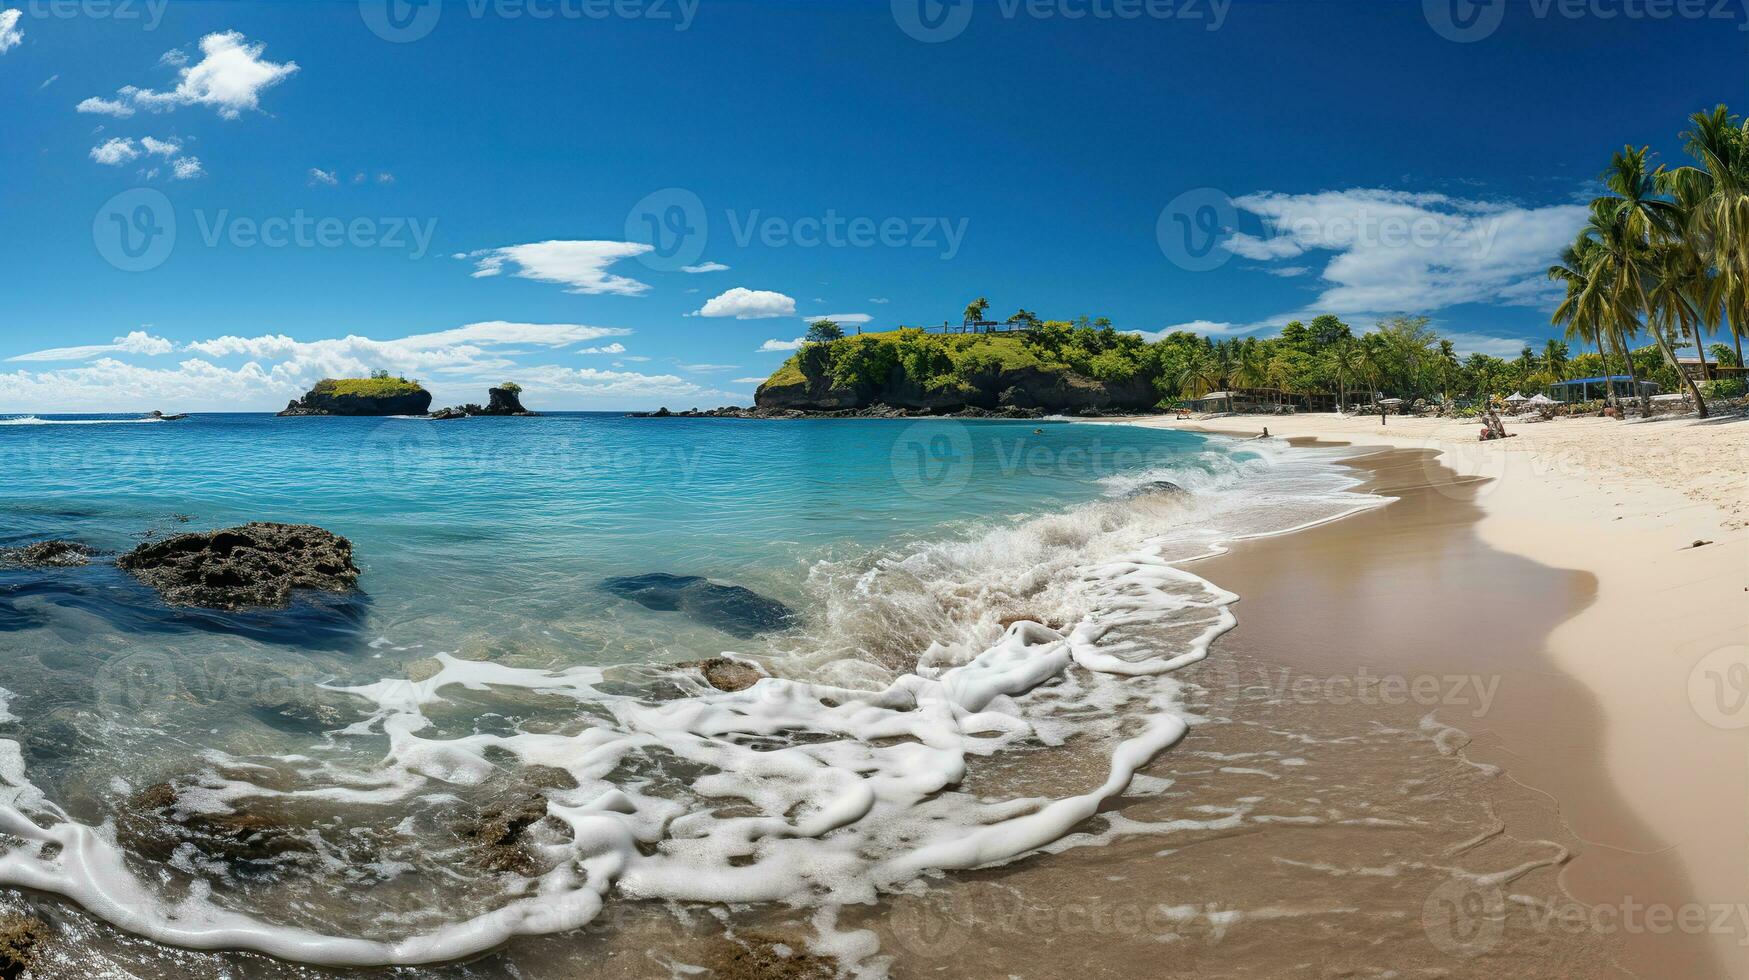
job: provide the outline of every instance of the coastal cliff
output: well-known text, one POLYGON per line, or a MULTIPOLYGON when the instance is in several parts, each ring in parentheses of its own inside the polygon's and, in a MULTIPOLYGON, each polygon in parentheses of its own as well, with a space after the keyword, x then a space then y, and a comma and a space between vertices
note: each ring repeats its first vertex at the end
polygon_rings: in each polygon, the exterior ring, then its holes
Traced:
POLYGON ((370 416, 423 415, 429 411, 433 396, 417 382, 401 378, 372 377, 349 379, 325 379, 317 383, 302 398, 291 401, 279 416, 370 416))
POLYGON ((912 412, 937 413, 1016 410, 1049 414, 1062 413, 1150 410, 1162 397, 1146 372, 1132 369, 1118 359, 1096 357, 1080 368, 1048 348, 1014 335, 932 335, 903 330, 889 333, 860 335, 806 345, 755 391, 758 411, 818 413, 851 411, 881 406, 912 412))

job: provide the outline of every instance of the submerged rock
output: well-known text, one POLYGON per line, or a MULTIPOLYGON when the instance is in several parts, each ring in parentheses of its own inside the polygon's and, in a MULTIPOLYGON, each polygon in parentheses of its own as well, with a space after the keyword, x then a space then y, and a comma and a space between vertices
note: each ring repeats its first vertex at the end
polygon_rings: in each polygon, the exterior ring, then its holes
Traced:
POLYGON ((785 605, 740 586, 720 585, 699 576, 682 576, 665 573, 650 573, 642 575, 611 578, 601 583, 602 590, 657 611, 677 611, 700 623, 743 638, 787 628, 794 621, 794 613, 785 605))
POLYGON ((0 980, 12 980, 21 976, 36 963, 42 946, 49 939, 51 931, 47 924, 35 917, 19 914, 0 915, 0 980))
POLYGON ((0 567, 26 567, 33 568, 56 567, 74 567, 88 564, 91 557, 100 554, 96 550, 76 542, 61 540, 49 540, 17 548, 0 549, 0 567))
POLYGON ((725 657, 714 657, 703 660, 678 663, 676 667, 698 669, 710 685, 720 690, 732 692, 747 689, 767 675, 756 665, 749 662, 725 657))
POLYGON ((186 843, 209 859, 222 861, 239 870, 265 871, 276 865, 314 852, 313 845, 288 824, 257 812, 234 810, 227 812, 207 812, 185 806, 176 786, 166 781, 147 787, 126 800, 115 825, 119 841, 133 852, 154 860, 167 861, 186 843))
POLYGON ((478 818, 459 827, 459 835, 473 847, 472 858, 482 867, 489 871, 529 874, 537 871, 537 862, 526 846, 525 834, 547 817, 548 809, 546 797, 537 793, 512 799, 488 808, 478 818))
POLYGON ((316 526, 255 522, 231 528, 179 535, 139 546, 118 559, 116 564, 156 590, 167 603, 225 609, 248 607, 286 608, 295 589, 340 592, 355 588, 360 571, 353 563, 350 541, 316 526))
POLYGON ((842 974, 841 966, 835 958, 808 952, 805 940, 757 931, 747 931, 734 936, 725 936, 716 941, 705 957, 713 977, 723 980, 829 980, 842 974))
POLYGON ((1190 493, 1182 487, 1169 481, 1157 480, 1140 485, 1127 493, 1125 497, 1132 498, 1156 494, 1163 494, 1176 496, 1190 493))
POLYGON ((458 408, 448 407, 432 412, 428 417, 433 420, 456 420, 468 418, 468 413, 458 408))

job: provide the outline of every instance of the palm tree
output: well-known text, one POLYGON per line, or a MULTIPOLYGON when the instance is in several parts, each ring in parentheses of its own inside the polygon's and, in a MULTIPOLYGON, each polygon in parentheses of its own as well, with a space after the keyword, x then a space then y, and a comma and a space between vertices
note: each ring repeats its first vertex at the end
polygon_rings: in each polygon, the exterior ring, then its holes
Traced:
POLYGON ((964 319, 966 323, 981 321, 990 304, 986 298, 980 297, 969 303, 964 312, 964 319))
POLYGON ((1716 309, 1727 319, 1739 360, 1742 364, 1742 335, 1749 330, 1749 124, 1720 104, 1710 111, 1691 115, 1692 129, 1684 133, 1687 151, 1700 166, 1684 166, 1658 174, 1658 187, 1673 196, 1682 206, 1686 217, 1681 231, 1695 252, 1709 261, 1715 273, 1716 309))
POLYGON ((1567 294, 1551 316, 1551 323, 1565 326, 1565 337, 1588 342, 1596 346, 1604 367, 1605 385, 1605 402, 1612 405, 1616 403, 1615 393, 1605 340, 1617 341, 1604 301, 1605 290, 1590 288, 1593 265, 1592 256, 1598 245, 1582 232, 1574 243, 1563 251, 1560 264, 1549 267, 1548 278, 1564 283, 1567 294))
MULTIPOLYGON (((1694 382, 1682 368, 1658 320, 1654 318, 1655 305, 1648 288, 1657 276, 1656 246, 1677 235, 1680 212, 1674 203, 1656 198, 1659 172, 1646 169, 1647 148, 1626 147, 1612 156, 1611 168, 1603 176, 1613 194, 1593 201, 1590 232, 1594 232, 1602 248, 1596 260, 1614 273, 1610 305, 1622 321, 1636 323, 1643 317, 1657 347, 1694 400, 1700 417, 1705 418, 1709 412, 1694 382)), ((1649 410, 1649 397, 1642 395, 1642 406, 1649 410)))
POLYGON ((1442 401, 1450 403, 1451 399, 1450 394, 1451 380, 1461 373, 1461 365, 1456 355, 1453 343, 1448 340, 1441 339, 1438 343, 1438 362, 1442 393, 1442 401))
POLYGON ((1550 338, 1545 344, 1540 360, 1541 367, 1549 373, 1556 376, 1557 380, 1567 364, 1569 351, 1568 345, 1559 339, 1550 338))
POLYGON ((1351 339, 1344 338, 1330 346, 1325 355, 1325 368, 1336 380, 1339 388, 1338 411, 1346 411, 1348 406, 1347 391, 1348 379, 1359 376, 1361 369, 1359 345, 1351 339))

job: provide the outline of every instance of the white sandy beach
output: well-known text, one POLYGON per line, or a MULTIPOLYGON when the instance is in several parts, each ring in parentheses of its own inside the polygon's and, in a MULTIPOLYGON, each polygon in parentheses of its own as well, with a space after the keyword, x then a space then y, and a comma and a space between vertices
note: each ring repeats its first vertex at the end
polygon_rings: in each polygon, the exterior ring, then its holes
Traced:
MULTIPOLYGON (((1551 567, 1589 571, 1597 579, 1597 600, 1550 635, 1547 655, 1594 694, 1604 721, 1599 751, 1610 786, 1599 786, 1569 761, 1574 746, 1535 747, 1546 732, 1493 732, 1511 755, 1503 760, 1510 777, 1556 796, 1569 829, 1594 849, 1671 857, 1688 876, 1694 915, 1730 925, 1704 927, 1734 977, 1749 975, 1749 734, 1748 675, 1733 666, 1749 661, 1749 419, 1626 423, 1596 418, 1506 425, 1517 436, 1504 442, 1476 442, 1477 422, 1418 418, 1308 414, 1293 416, 1229 416, 1197 421, 1147 418, 1136 423, 1252 437, 1266 428, 1276 437, 1438 450, 1439 461, 1462 475, 1487 478, 1477 497, 1486 514, 1478 531, 1487 544, 1551 567)), ((1599 874, 1597 864, 1579 860, 1569 867, 1563 880, 1576 897, 1599 906, 1630 907, 1647 901, 1630 874, 1599 874)))

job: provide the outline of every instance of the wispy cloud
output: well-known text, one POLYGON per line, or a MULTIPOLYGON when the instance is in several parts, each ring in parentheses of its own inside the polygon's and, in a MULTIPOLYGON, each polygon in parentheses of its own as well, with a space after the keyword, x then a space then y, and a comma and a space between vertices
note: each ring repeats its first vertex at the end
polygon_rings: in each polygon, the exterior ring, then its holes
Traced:
POLYGON ((708 261, 700 264, 694 265, 683 266, 681 270, 686 273, 695 274, 715 272, 729 270, 729 266, 718 262, 708 261))
POLYGON ((151 335, 142 330, 129 332, 126 336, 116 338, 109 344, 54 348, 36 351, 7 358, 8 362, 43 362, 87 360, 107 354, 122 353, 145 355, 159 355, 169 353, 175 348, 169 340, 151 335))
POLYGON ((248 42, 239 31, 209 33, 200 40, 201 61, 189 66, 185 55, 177 62, 168 52, 160 63, 178 67, 178 84, 168 92, 130 85, 118 90, 114 99, 91 97, 80 102, 76 111, 126 117, 141 109, 164 113, 182 106, 206 105, 228 120, 238 118, 243 111, 259 109, 261 92, 284 81, 299 70, 294 62, 276 63, 264 59, 265 44, 248 42))

